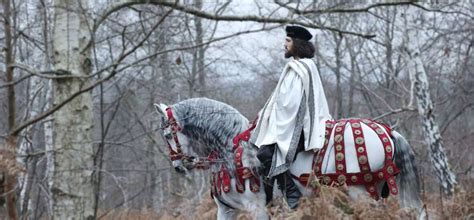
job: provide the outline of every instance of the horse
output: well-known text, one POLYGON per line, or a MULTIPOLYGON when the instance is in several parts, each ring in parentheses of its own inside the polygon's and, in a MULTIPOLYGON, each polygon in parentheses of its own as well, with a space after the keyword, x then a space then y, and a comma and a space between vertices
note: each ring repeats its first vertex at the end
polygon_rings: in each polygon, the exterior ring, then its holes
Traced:
MULTIPOLYGON (((161 118, 161 134, 168 145, 173 168, 178 172, 186 174, 194 168, 211 169, 211 195, 218 207, 217 219, 235 219, 236 210, 245 210, 257 219, 269 219, 266 206, 269 199, 263 185, 263 178, 258 172, 260 163, 256 156, 259 149, 248 142, 249 134, 253 124, 233 107, 227 104, 207 98, 194 98, 179 102, 170 106, 161 103, 154 105, 161 118)), ((314 191, 306 189, 310 185, 309 174, 318 172, 322 180, 318 182, 329 184, 338 183, 344 184, 352 182, 357 183, 371 180, 373 185, 347 184, 347 189, 349 197, 354 200, 361 196, 367 195, 377 198, 380 193, 388 195, 388 189, 393 195, 398 193, 400 206, 412 208, 422 211, 422 205, 420 197, 420 183, 415 164, 414 153, 407 141, 403 136, 380 123, 365 119, 352 119, 348 120, 327 122, 325 147, 317 154, 311 151, 303 151, 299 152, 290 168, 294 181, 304 196, 309 196, 314 191), (368 171, 363 172, 362 161, 369 170, 375 170, 374 175, 368 171), (359 142, 363 142, 365 149, 357 148, 359 142), (379 182, 375 182, 376 177, 380 175, 379 182), (342 139, 343 150, 340 145, 342 139), (396 179, 392 177, 397 173, 396 179), (358 126, 358 132, 354 132, 358 126), (386 147, 383 142, 387 142, 386 147)))

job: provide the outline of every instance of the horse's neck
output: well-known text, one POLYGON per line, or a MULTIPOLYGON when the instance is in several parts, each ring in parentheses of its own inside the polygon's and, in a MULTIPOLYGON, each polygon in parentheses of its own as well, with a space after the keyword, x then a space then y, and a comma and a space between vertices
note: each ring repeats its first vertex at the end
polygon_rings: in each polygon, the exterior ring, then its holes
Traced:
MULTIPOLYGON (((236 167, 236 156, 234 150, 234 146, 232 141, 234 137, 246 130, 246 126, 242 126, 242 128, 240 131, 232 132, 223 132, 226 133, 231 133, 230 137, 223 138, 216 134, 209 133, 209 129, 204 128, 198 129, 200 131, 195 131, 194 136, 194 141, 199 141, 201 142, 200 146, 210 147, 207 153, 210 153, 211 157, 214 162, 211 168, 213 172, 219 171, 224 165, 226 169, 233 171, 236 167), (206 144, 210 144, 206 146, 206 144)), ((241 142, 241 145, 243 148, 242 162, 244 167, 258 167, 261 166, 256 156, 258 149, 253 147, 247 142, 241 142)), ((208 155, 199 155, 202 156, 210 156, 208 155)), ((206 152, 201 150, 200 152, 206 152)))
MULTIPOLYGON (((209 108, 204 108, 207 112, 197 112, 196 109, 186 109, 191 107, 188 105, 180 109, 182 114, 183 118, 188 118, 188 137, 191 137, 192 141, 197 141, 201 143, 196 146, 203 149, 192 149, 202 157, 207 157, 209 153, 216 154, 217 158, 215 158, 216 163, 213 165, 213 169, 220 169, 223 164, 229 169, 235 169, 235 155, 233 151, 233 138, 248 128, 248 121, 237 111, 233 109, 227 109, 221 106, 215 106, 216 111, 214 112, 224 111, 224 114, 218 115, 209 115, 209 108)), ((242 158, 244 165, 249 167, 260 166, 256 157, 257 150, 249 145, 251 144, 243 143, 244 151, 242 158)))

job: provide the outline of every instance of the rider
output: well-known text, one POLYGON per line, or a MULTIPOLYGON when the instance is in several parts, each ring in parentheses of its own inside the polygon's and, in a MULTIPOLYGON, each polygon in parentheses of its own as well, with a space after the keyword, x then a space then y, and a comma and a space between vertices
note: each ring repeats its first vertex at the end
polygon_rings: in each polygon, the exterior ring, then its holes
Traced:
POLYGON ((292 179, 289 168, 295 157, 297 150, 316 150, 322 148, 324 140, 325 121, 332 118, 329 112, 327 102, 320 78, 315 63, 310 58, 314 57, 315 48, 310 40, 312 36, 308 30, 299 26, 286 26, 285 58, 289 58, 289 62, 284 67, 277 85, 264 107, 259 113, 257 125, 252 133, 250 141, 259 148, 257 156, 262 166, 262 172, 265 177, 267 186, 273 188, 273 184, 276 179, 286 198, 289 207, 293 209, 297 207, 301 194, 292 179))

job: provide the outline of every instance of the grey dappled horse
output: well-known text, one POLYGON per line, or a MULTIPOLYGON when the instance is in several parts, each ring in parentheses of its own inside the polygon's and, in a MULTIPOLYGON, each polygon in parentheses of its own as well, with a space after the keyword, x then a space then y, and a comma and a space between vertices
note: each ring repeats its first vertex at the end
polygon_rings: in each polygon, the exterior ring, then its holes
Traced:
MULTIPOLYGON (((251 192, 249 181, 245 181, 245 190, 241 194, 236 189, 235 158, 233 138, 247 129, 250 122, 234 108, 224 103, 205 98, 194 98, 168 106, 161 104, 154 104, 162 119, 162 134, 170 148, 172 163, 176 170, 182 173, 186 173, 210 155, 213 155, 212 163, 208 164, 211 172, 218 172, 224 164, 228 168, 231 182, 229 192, 225 193, 214 194, 214 200, 218 207, 218 219, 231 219, 235 217, 236 209, 249 211, 257 219, 269 219, 266 210, 266 195, 262 184, 257 192, 251 192)), ((408 207, 415 208, 421 212, 421 200, 419 196, 419 181, 414 162, 414 153, 406 140, 398 132, 392 131, 394 148, 393 156, 396 166, 401 170, 396 179, 399 190, 399 200, 401 207, 408 207)), ((384 153, 382 144, 377 136, 371 129, 364 125, 362 127, 366 144, 368 160, 371 170, 380 170, 384 165, 384 153)), ((298 176, 304 173, 311 173, 314 152, 299 152, 290 170, 293 175, 298 176)), ((246 141, 242 143, 244 149, 242 157, 243 166, 257 168, 261 165, 256 156, 258 149, 250 146, 246 141)), ((360 172, 355 151, 346 150, 346 164, 348 173, 360 172)), ((327 150, 324 156, 324 162, 322 168, 323 174, 336 172, 334 154, 327 150)), ((363 186, 353 185, 348 187, 349 196, 354 199, 361 195, 369 195, 363 186)), ((295 180, 300 191, 306 196, 313 192, 295 180)), ((349 127, 345 129, 344 136, 353 134, 349 127)), ((352 149, 354 145, 353 140, 351 144, 346 142, 346 149, 352 149)), ((377 186, 378 193, 382 191, 384 181, 377 186)), ((333 141, 331 136, 328 149, 332 148, 333 141)))

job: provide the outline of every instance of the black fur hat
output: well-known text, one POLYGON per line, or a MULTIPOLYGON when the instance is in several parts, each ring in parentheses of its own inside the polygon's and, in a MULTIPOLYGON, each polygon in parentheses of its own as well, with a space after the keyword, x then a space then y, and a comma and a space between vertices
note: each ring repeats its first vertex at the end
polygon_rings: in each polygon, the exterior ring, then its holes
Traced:
POLYGON ((312 37, 311 33, 305 28, 304 27, 296 26, 287 26, 286 29, 287 36, 289 37, 301 39, 307 41, 309 41, 312 37))

